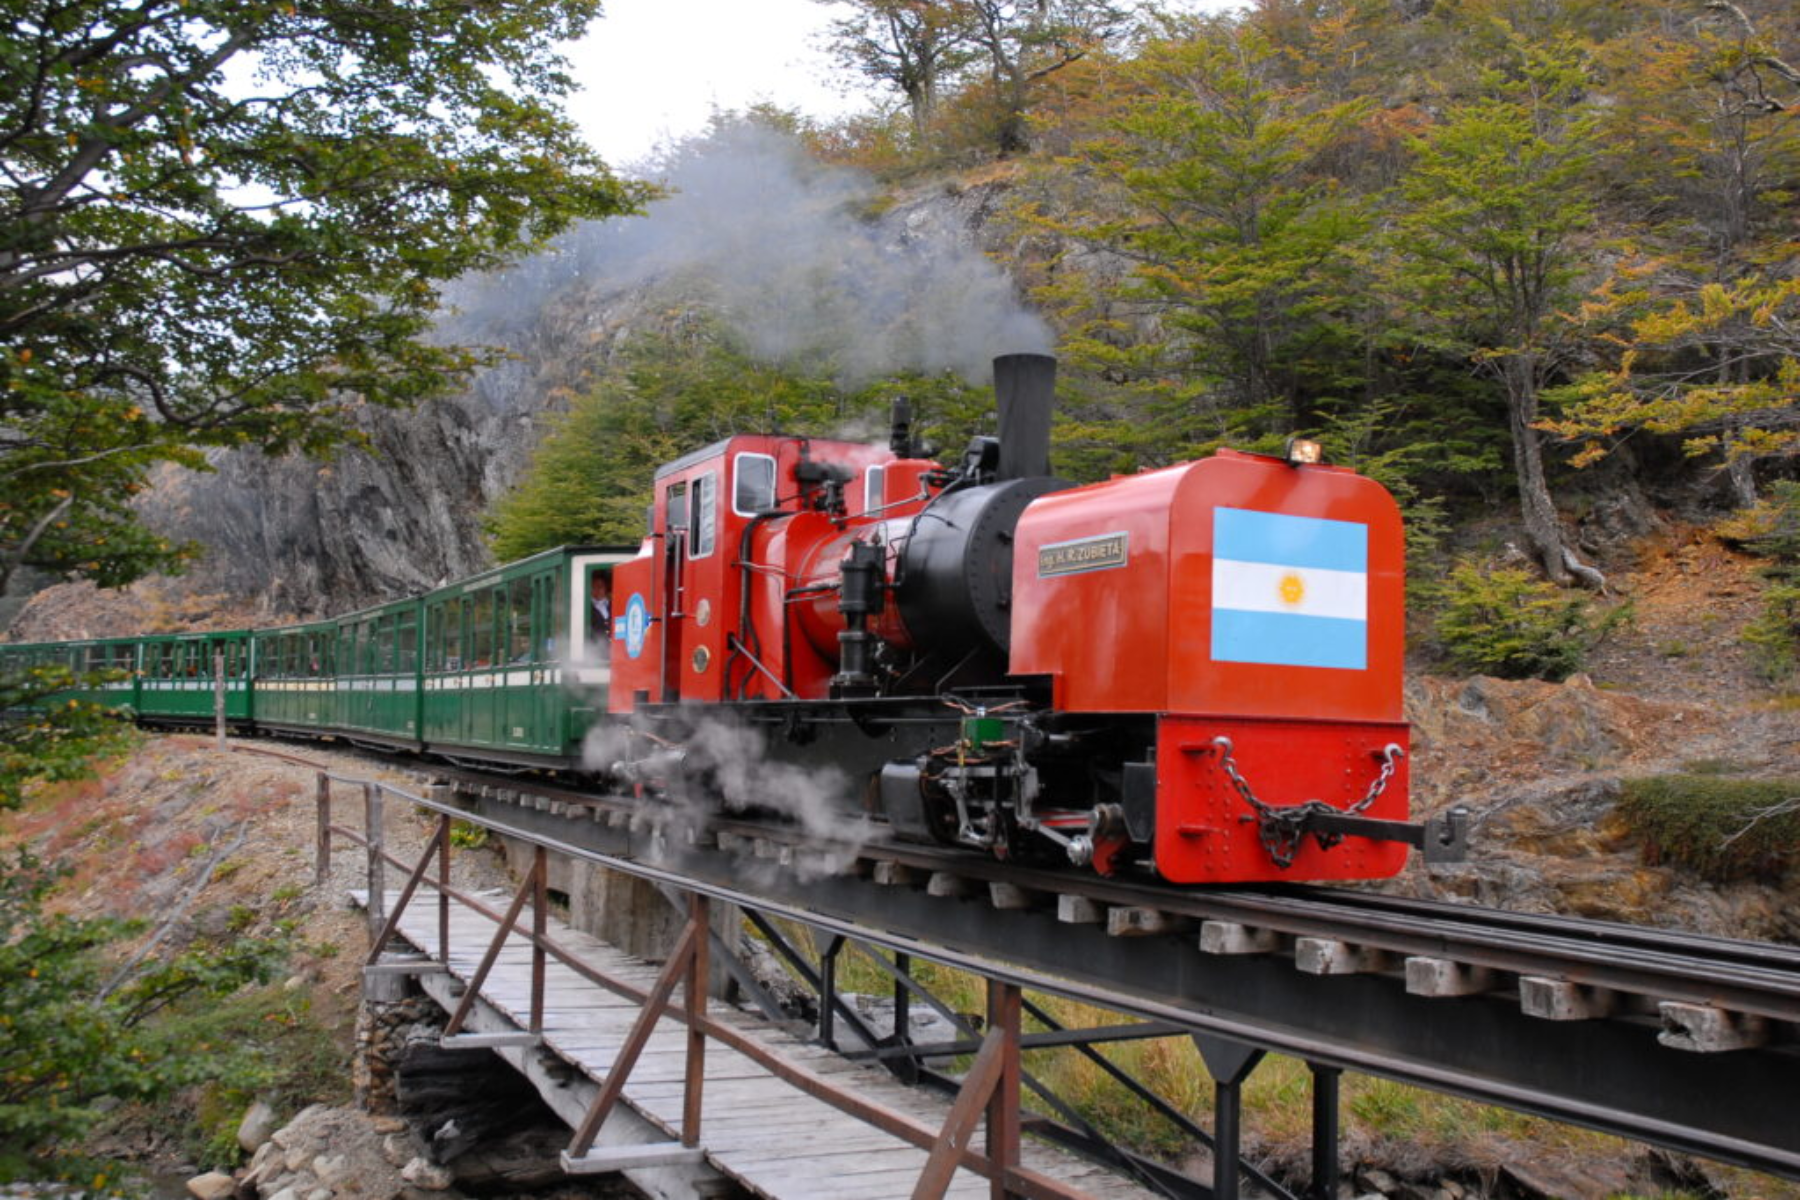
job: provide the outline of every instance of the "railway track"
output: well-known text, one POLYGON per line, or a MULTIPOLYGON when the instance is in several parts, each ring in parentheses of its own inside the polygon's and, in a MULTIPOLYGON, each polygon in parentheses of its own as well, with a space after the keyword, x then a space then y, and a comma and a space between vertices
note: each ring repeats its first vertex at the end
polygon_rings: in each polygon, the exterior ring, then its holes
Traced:
POLYGON ((954 849, 887 840, 871 822, 868 839, 829 841, 810 836, 792 825, 713 817, 702 830, 683 823, 684 818, 622 797, 604 797, 534 781, 459 770, 438 773, 460 788, 483 789, 497 798, 635 830, 651 853, 665 853, 669 839, 705 840, 740 856, 867 876, 882 886, 923 888, 935 895, 966 899, 983 892, 994 907, 1053 906, 1063 924, 1099 924, 1117 938, 1197 937, 1202 953, 1220 957, 1263 955, 1291 958, 1296 970, 1314 976, 1380 975, 1403 979, 1408 993, 1425 997, 1514 996, 1526 1015, 1548 1021, 1611 1020, 1656 1024, 1663 1046, 1705 1054, 1776 1043, 1793 1046, 1800 1023, 1800 948, 1559 915, 1525 913, 1343 888, 1316 887, 1196 889, 1014 865, 954 849))

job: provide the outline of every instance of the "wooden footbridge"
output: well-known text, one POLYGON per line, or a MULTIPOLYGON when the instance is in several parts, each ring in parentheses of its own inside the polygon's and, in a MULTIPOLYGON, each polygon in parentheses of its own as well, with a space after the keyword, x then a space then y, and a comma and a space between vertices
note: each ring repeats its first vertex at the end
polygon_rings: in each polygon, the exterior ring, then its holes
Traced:
POLYGON ((887 1197, 1015 1195, 1123 1200, 1154 1194, 1063 1151, 1021 1137, 1018 1122, 1018 990, 997 987, 995 1023, 954 1103, 906 1086, 877 1066, 852 1062, 754 1014, 706 1006, 706 901, 698 899, 673 956, 660 969, 534 912, 532 929, 519 928, 520 904, 501 912, 504 896, 452 897, 424 884, 388 894, 371 973, 415 975, 427 994, 453 1014, 442 1045, 496 1051, 535 1083, 547 1104, 576 1129, 564 1166, 574 1175, 621 1171, 652 1195, 706 1195, 723 1176, 754 1196, 880 1200, 887 1197), (677 980, 684 984, 682 1004, 670 1004, 677 980))

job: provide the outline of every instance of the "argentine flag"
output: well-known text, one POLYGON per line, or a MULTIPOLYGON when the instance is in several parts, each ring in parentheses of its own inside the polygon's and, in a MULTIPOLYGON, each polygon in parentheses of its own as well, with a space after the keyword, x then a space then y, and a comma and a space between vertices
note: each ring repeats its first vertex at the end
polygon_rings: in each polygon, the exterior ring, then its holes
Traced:
POLYGON ((1360 523, 1221 507, 1214 509, 1211 658, 1215 661, 1361 670, 1367 667, 1368 617, 1368 526, 1360 523))

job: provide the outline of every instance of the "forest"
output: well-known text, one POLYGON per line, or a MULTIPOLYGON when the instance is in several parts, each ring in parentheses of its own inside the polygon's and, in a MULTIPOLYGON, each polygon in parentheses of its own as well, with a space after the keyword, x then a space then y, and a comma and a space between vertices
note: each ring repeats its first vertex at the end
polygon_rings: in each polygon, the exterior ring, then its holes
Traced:
MULTIPOLYGON (((1749 511, 1749 533, 1761 538, 1784 519, 1800 374, 1800 122, 1793 13, 1774 2, 1610 0, 1269 0, 1218 16, 1124 9, 1087 0, 1010 4, 971 0, 855 0, 830 34, 843 68, 884 99, 866 113, 830 124, 766 107, 717 119, 771 125, 796 135, 817 160, 872 172, 887 198, 927 186, 1000 187, 1010 276, 1052 323, 1062 371, 1055 468, 1075 480, 1169 464, 1225 445, 1269 451, 1295 435, 1321 438, 1330 458, 1381 478, 1407 507, 1420 575, 1457 571, 1491 605, 1493 588, 1541 602, 1557 629, 1581 606, 1534 590, 1538 580, 1609 594, 1603 564, 1579 546, 1571 515, 1595 494, 1630 485, 1662 504, 1749 511), (1514 562, 1499 581, 1490 563, 1447 557, 1462 526, 1509 510, 1514 562)), ((743 427, 821 431, 904 390, 951 446, 982 409, 980 392, 950 373, 859 380, 846 389, 829 351, 763 362, 719 323, 698 318, 674 332, 643 336, 593 379, 540 450, 534 474, 490 518, 501 558, 567 540, 635 538, 648 467, 676 450, 743 427)))

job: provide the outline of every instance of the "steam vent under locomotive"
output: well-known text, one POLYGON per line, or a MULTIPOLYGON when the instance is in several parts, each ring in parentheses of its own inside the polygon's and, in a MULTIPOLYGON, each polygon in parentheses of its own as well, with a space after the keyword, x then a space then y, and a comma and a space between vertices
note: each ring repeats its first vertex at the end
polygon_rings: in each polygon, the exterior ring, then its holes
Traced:
POLYGON ((751 731, 767 759, 848 773, 847 805, 889 822, 896 837, 977 847, 1004 859, 1085 865, 1105 874, 1141 864, 1174 883, 1385 878, 1403 867, 1409 843, 1435 857, 1459 850, 1462 822, 1408 824, 1408 728, 1402 718, 1403 536, 1397 505, 1380 485, 1343 467, 1225 450, 1203 460, 1078 487, 1048 473, 1055 359, 1017 353, 994 360, 1000 436, 974 438, 956 461, 925 459, 899 403, 888 447, 785 436, 737 435, 672 462, 657 472, 650 532, 636 557, 614 569, 610 710, 634 731, 614 773, 652 793, 705 787, 710 764, 694 748, 712 722, 751 731))

